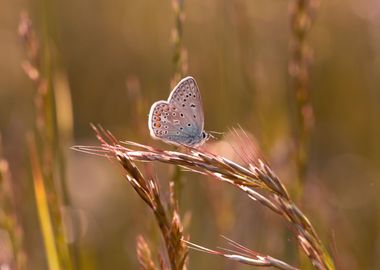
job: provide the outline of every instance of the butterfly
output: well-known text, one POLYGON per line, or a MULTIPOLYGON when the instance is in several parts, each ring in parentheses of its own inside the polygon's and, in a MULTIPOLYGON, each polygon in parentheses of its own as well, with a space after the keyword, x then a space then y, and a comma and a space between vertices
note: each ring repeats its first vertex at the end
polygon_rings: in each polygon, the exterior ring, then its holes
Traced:
POLYGON ((179 145, 183 145, 193 147, 197 147, 201 145, 209 138, 209 134, 204 131, 204 115, 200 91, 194 78, 189 76, 182 79, 174 88, 170 94, 167 101, 161 100, 157 101, 151 106, 150 110, 148 123, 150 134, 154 139, 158 139, 170 144, 179 145))

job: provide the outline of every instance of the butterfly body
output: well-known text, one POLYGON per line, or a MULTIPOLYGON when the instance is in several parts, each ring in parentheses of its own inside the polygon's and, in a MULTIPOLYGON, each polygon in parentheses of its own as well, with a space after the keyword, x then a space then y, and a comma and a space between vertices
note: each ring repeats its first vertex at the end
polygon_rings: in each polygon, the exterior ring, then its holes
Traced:
POLYGON ((181 80, 173 90, 170 95, 167 101, 160 100, 156 102, 151 106, 148 124, 151 136, 156 139, 159 139, 171 144, 180 145, 185 145, 193 147, 199 146, 208 138, 208 134, 204 130, 204 117, 201 96, 197 85, 194 79, 190 76, 181 80))

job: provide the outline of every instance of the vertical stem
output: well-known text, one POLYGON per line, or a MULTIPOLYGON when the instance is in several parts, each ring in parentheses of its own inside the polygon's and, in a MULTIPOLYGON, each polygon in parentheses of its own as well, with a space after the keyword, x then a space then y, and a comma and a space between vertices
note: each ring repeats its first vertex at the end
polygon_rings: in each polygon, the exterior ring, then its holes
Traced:
POLYGON ((52 222, 51 217, 49 211, 49 206, 41 168, 40 163, 38 159, 38 153, 35 141, 33 136, 28 136, 28 144, 30 157, 33 176, 33 181, 38 213, 39 218, 47 257, 48 266, 50 270, 56 270, 61 269, 60 264, 58 257, 58 253, 54 235, 52 222))
POLYGON ((46 81, 46 92, 44 98, 45 132, 48 140, 47 144, 47 148, 44 149, 45 155, 49 160, 51 167, 44 167, 50 188, 48 191, 51 195, 52 201, 50 205, 52 212, 56 228, 55 235, 60 258, 65 269, 74 269, 71 260, 71 255, 75 253, 72 248, 66 243, 65 226, 69 226, 63 222, 62 212, 69 204, 69 198, 65 178, 65 166, 64 157, 62 156, 60 135, 57 126, 57 117, 54 82, 54 74, 52 58, 52 53, 50 47, 50 32, 49 1, 43 0, 42 1, 43 50, 41 55, 43 64, 42 68, 43 76, 46 81), (57 168, 56 172, 53 168, 57 168))
MULTIPOLYGON (((307 42, 307 36, 310 31, 313 21, 313 16, 320 0, 293 0, 290 4, 290 25, 292 33, 291 42, 291 57, 288 68, 290 76, 292 80, 293 87, 296 104, 296 109, 297 119, 295 125, 295 158, 297 169, 297 183, 294 196, 296 201, 301 201, 303 196, 303 190, 306 179, 310 140, 314 125, 314 116, 313 107, 311 103, 310 90, 310 66, 313 51, 307 42)), ((329 269, 333 269, 334 265, 326 250, 324 248, 321 252, 323 256, 323 260, 329 269)), ((301 255, 301 268, 306 269, 311 268, 301 255)))
MULTIPOLYGON (((173 61, 174 73, 171 83, 171 85, 173 88, 181 78, 186 74, 187 70, 187 53, 186 49, 182 46, 183 40, 183 35, 184 11, 184 0, 172 0, 172 5, 175 17, 174 27, 172 31, 172 34, 174 50, 172 61, 173 61)), ((182 180, 181 182, 182 174, 181 169, 176 166, 174 174, 170 180, 174 187, 172 191, 176 201, 180 198, 183 185, 182 180)))
POLYGON ((185 17, 184 10, 184 0, 172 0, 172 5, 175 17, 174 27, 172 31, 172 38, 174 49, 173 58, 172 58, 174 70, 174 74, 171 83, 172 88, 187 72, 187 50, 182 46, 183 40, 183 25, 185 17))
POLYGON ((36 144, 37 152, 41 157, 41 173, 49 200, 48 206, 52 216, 52 226, 56 244, 57 244, 58 255, 64 269, 72 269, 71 255, 75 252, 67 245, 65 237, 65 225, 62 216, 62 210, 69 205, 69 199, 65 179, 65 169, 64 156, 62 155, 60 134, 57 124, 57 116, 54 84, 53 79, 54 69, 53 71, 52 56, 50 46, 48 0, 40 0, 40 6, 42 33, 42 42, 40 43, 32 27, 32 24, 26 12, 22 14, 19 27, 19 34, 23 39, 28 57, 24 64, 24 68, 28 76, 36 85, 35 103, 36 113, 36 144))
POLYGON ((290 19, 292 35, 291 40, 291 57, 288 68, 290 76, 292 80, 293 87, 296 104, 296 110, 297 118, 295 130, 295 158, 297 167, 298 179, 296 190, 296 198, 301 198, 307 169, 308 156, 310 137, 314 124, 314 115, 310 97, 309 75, 312 50, 307 43, 307 35, 312 25, 313 15, 316 5, 319 0, 293 0, 290 5, 290 19))
MULTIPOLYGON (((23 231, 16 212, 16 204, 14 194, 14 182, 12 180, 8 161, 4 158, 2 146, 3 146, 1 134, 0 135, 0 228, 4 229, 8 234, 10 239, 12 251, 14 259, 14 264, 17 270, 22 270, 26 269, 26 255, 24 251, 23 240, 23 231)), ((4 261, 4 266, 6 269, 6 264, 4 261)))

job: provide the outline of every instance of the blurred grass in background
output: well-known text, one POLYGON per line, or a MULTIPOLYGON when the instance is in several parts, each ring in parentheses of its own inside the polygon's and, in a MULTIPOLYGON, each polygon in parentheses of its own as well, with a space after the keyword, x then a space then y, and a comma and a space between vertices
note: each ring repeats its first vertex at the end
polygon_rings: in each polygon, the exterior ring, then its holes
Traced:
MULTIPOLYGON (((32 181, 26 134, 34 129, 36 114, 34 100, 36 88, 21 69, 21 64, 27 57, 17 30, 21 10, 29 10, 38 38, 50 48, 52 80, 56 93, 57 113, 62 116, 57 124, 73 130, 74 144, 93 144, 94 138, 89 122, 100 123, 120 138, 165 146, 149 138, 147 115, 153 101, 167 98, 174 73, 172 31, 175 19, 171 1, 103 1, 21 1, 0 0, 0 129, 5 157, 9 163, 17 215, 22 226, 28 269, 43 269, 47 267, 32 181), (72 126, 69 114, 72 110, 74 122, 72 126)), ((332 250, 338 269, 375 269, 380 267, 380 177, 380 31, 380 4, 374 0, 322 1, 316 12, 315 21, 306 41, 313 50, 309 83, 311 103, 314 109, 315 125, 311 134, 308 167, 304 183, 301 207, 306 212, 325 242, 332 250)), ((182 44, 187 50, 187 72, 196 78, 203 97, 206 129, 223 132, 239 124, 255 135, 276 172, 290 188, 296 184, 297 171, 292 152, 294 148, 293 138, 296 106, 288 69, 291 38, 289 6, 287 1, 195 1, 184 1, 185 17, 182 44)), ((81 269, 137 269, 135 246, 138 233, 148 236, 153 246, 161 246, 162 242, 151 213, 124 181, 116 167, 101 159, 68 151, 72 135, 62 132, 68 174, 66 180, 72 205, 68 210, 74 218, 74 228, 71 235, 81 269)), ((184 185, 180 198, 181 208, 192 215, 189 231, 192 240, 211 247, 220 245, 220 233, 253 249, 263 251, 298 266, 294 243, 283 221, 228 187, 188 173, 181 173, 184 185)), ((189 269, 249 269, 218 258, 191 252, 189 269)), ((8 237, 3 232, 0 236, 0 262, 10 261, 8 237)), ((157 165, 154 169, 166 188, 167 177, 174 174, 175 167, 157 165)))

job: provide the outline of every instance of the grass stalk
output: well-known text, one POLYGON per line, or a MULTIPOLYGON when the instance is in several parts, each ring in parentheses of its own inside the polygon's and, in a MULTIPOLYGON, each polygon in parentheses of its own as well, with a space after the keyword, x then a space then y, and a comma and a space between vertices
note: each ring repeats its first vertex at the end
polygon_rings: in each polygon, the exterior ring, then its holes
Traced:
MULTIPOLYGON (((178 81, 186 75, 188 66, 187 59, 187 50, 183 46, 183 27, 185 18, 184 5, 185 0, 172 0, 172 4, 173 12, 175 17, 174 22, 174 26, 172 30, 173 54, 173 59, 172 59, 174 70, 174 74, 170 84, 172 89, 176 85, 178 81)), ((170 180, 173 186, 173 191, 172 195, 176 198, 174 200, 178 202, 181 197, 181 192, 183 188, 182 173, 180 169, 176 167, 173 175, 170 180)))
POLYGON ((65 226, 62 216, 62 209, 70 205, 65 179, 65 163, 61 148, 62 143, 57 125, 57 116, 53 72, 52 56, 49 44, 49 37, 47 13, 47 5, 46 1, 42 1, 42 11, 43 41, 41 44, 33 28, 29 15, 25 12, 20 15, 19 34, 23 42, 27 56, 27 59, 23 62, 22 66, 25 72, 34 83, 36 88, 35 100, 36 118, 36 130, 34 138, 37 151, 41 157, 41 167, 42 179, 49 198, 49 203, 48 207, 51 212, 53 233, 57 247, 59 257, 64 269, 73 269, 73 265, 71 259, 76 252, 66 243, 65 226))
MULTIPOLYGON (((26 255, 24 249, 23 234, 23 230, 18 218, 16 214, 16 207, 14 195, 14 191, 13 187, 14 183, 12 180, 8 162, 3 155, 2 142, 2 138, 0 133, 0 228, 4 230, 8 233, 10 239, 13 257, 14 257, 14 262, 10 262, 9 269, 13 264, 16 269, 21 270, 26 269, 26 262, 27 264, 26 255)), ((5 265, 5 262, 2 263, 5 265)))
MULTIPOLYGON (((164 240, 170 264, 170 269, 175 270, 183 270, 187 269, 188 246, 181 240, 186 240, 189 238, 183 233, 183 228, 177 207, 177 202, 173 198, 173 183, 171 183, 169 205, 165 205, 164 200, 161 195, 157 179, 151 176, 147 179, 135 164, 132 159, 124 155, 116 155, 115 157, 124 169, 126 174, 126 179, 140 197, 152 210, 164 240)), ((114 138, 112 134, 104 130, 101 130, 105 133, 98 132, 98 139, 107 145, 107 140, 113 145, 117 144, 118 141, 114 138), (106 137, 102 138, 102 133, 106 137)), ((137 242, 137 248, 141 255, 141 248, 144 246, 140 238, 137 242)), ((142 256, 137 256, 143 268, 146 261, 142 263, 142 256)))
POLYGON ((171 87, 173 88, 178 81, 186 75, 187 70, 188 66, 187 61, 187 50, 183 46, 183 26, 185 18, 184 7, 184 0, 172 0, 172 6, 175 18, 174 26, 172 30, 172 35, 173 49, 174 51, 172 60, 174 68, 174 75, 171 81, 171 87))
POLYGON ((157 270, 159 269, 155 264, 153 261, 150 248, 149 247, 143 236, 139 235, 141 236, 138 236, 136 241, 137 245, 136 249, 137 251, 137 255, 140 265, 143 270, 157 270))
POLYGON ((33 177, 33 182, 36 200, 38 215, 41 227, 42 235, 46 253, 46 257, 49 269, 54 270, 61 269, 55 237, 51 216, 49 210, 49 204, 47 199, 47 195, 45 187, 41 165, 38 156, 38 152, 35 140, 32 134, 27 137, 28 143, 30 159, 33 177))
MULTIPOLYGON (((256 201, 275 213, 280 215, 287 220, 291 227, 299 247, 309 259, 315 269, 335 269, 334 263, 327 250, 324 246, 312 224, 291 198, 285 187, 269 166, 257 157, 257 153, 245 151, 239 154, 245 158, 245 163, 249 166, 242 166, 222 156, 212 154, 201 149, 187 148, 188 153, 184 153, 175 151, 168 151, 133 142, 120 142, 113 137, 111 133, 101 128, 94 128, 101 143, 101 146, 77 146, 72 148, 82 152, 112 158, 116 158, 125 167, 127 171, 132 171, 128 167, 132 161, 149 162, 158 162, 176 165, 193 172, 209 176, 219 181, 228 183, 246 193, 248 197, 256 201), (108 143, 107 138, 112 138, 108 143)), ((247 135, 246 138, 241 138, 241 142, 247 143, 250 139, 247 135)), ((246 147, 246 149, 254 149, 254 147, 246 147)))
POLYGON ((209 249, 199 245, 186 241, 185 241, 191 249, 203 252, 214 255, 218 255, 233 261, 252 266, 261 267, 273 267, 278 269, 287 270, 297 270, 298 268, 292 266, 282 261, 265 254, 262 254, 247 248, 229 239, 225 238, 232 247, 232 249, 222 248, 219 250, 215 250, 209 249))
POLYGON ((319 0, 293 0, 290 4, 290 14, 291 42, 291 57, 288 68, 292 83, 295 98, 296 108, 295 139, 295 158, 297 169, 298 179, 296 189, 296 198, 302 197, 304 183, 307 170, 308 154, 309 150, 310 138, 314 124, 314 117, 313 108, 310 95, 310 85, 309 81, 310 75, 310 67, 312 56, 312 50, 307 41, 307 37, 310 31, 312 25, 315 12, 319 0))
MULTIPOLYGON (((309 150, 311 135, 314 125, 314 114, 310 94, 310 85, 309 81, 310 75, 310 67, 312 55, 312 50, 307 41, 307 37, 310 31, 313 22, 313 18, 318 0, 294 0, 290 2, 290 16, 291 40, 291 57, 288 68, 290 76, 292 80, 292 85, 294 93, 296 108, 296 119, 294 125, 294 142, 295 150, 294 155, 297 172, 297 176, 294 189, 294 193, 296 201, 301 201, 304 195, 303 191, 306 179, 309 150)), ((301 264, 305 264, 304 263, 301 256, 301 264)))

